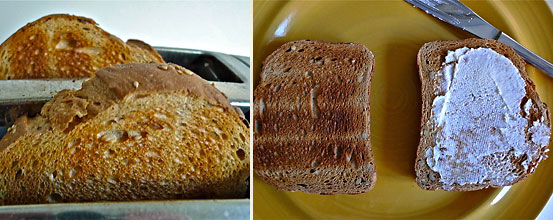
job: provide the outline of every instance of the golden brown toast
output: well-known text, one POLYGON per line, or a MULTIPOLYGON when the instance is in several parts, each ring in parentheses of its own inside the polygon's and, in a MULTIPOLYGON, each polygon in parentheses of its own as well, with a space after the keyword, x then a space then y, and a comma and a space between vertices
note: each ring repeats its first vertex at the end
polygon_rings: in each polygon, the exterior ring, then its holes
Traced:
POLYGON ((210 84, 188 70, 174 64, 150 63, 116 65, 104 68, 98 72, 95 77, 83 83, 82 90, 64 90, 43 106, 41 114, 33 118, 20 118, 0 142, 0 204, 19 204, 61 202, 179 199, 190 198, 242 198, 247 195, 249 172, 249 128, 223 94, 210 84))
POLYGON ((302 40, 286 43, 266 58, 261 75, 261 80, 254 93, 254 170, 263 180, 279 189, 291 191, 301 191, 322 194, 354 194, 367 192, 374 186, 376 179, 376 170, 370 142, 370 114, 369 95, 375 56, 362 44, 302 40))
POLYGON ((40 78, 66 78, 91 77, 100 69, 106 66, 133 62, 137 63, 164 62, 160 55, 149 44, 136 40, 130 40, 126 43, 102 29, 91 19, 83 17, 64 14, 53 14, 41 18, 24 26, 0 45, 0 80, 13 79, 40 78))

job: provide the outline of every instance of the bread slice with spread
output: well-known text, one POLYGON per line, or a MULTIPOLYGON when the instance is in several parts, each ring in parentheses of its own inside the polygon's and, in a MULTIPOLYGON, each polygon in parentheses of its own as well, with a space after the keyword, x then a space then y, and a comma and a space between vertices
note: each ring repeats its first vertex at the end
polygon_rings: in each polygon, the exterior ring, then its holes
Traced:
POLYGON ((540 100, 533 83, 526 72, 524 60, 510 47, 498 41, 485 39, 468 39, 462 40, 429 42, 423 45, 418 54, 417 60, 422 88, 422 108, 421 133, 415 166, 417 183, 421 188, 429 190, 467 191, 512 185, 524 179, 534 171, 540 161, 546 158, 550 137, 550 117, 547 105, 540 100))

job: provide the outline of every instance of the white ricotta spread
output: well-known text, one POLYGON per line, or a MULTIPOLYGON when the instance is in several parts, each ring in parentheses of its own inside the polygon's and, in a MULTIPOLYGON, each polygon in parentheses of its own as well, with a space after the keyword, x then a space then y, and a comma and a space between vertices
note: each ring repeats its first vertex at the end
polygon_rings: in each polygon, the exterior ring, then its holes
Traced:
POLYGON ((455 183, 460 185, 473 184, 510 185, 519 175, 512 170, 523 170, 528 173, 533 160, 541 159, 537 150, 549 143, 550 128, 544 124, 544 118, 531 122, 528 117, 533 104, 531 100, 522 103, 525 93, 525 83, 514 64, 507 58, 491 49, 485 48, 470 49, 465 47, 448 53, 440 71, 435 75, 439 85, 432 107, 431 118, 439 131, 436 136, 435 145, 426 150, 427 163, 432 170, 440 174, 440 180, 446 189, 452 187, 455 183), (522 167, 509 159, 514 157, 521 159, 522 167), (525 129, 531 136, 527 141, 525 129))

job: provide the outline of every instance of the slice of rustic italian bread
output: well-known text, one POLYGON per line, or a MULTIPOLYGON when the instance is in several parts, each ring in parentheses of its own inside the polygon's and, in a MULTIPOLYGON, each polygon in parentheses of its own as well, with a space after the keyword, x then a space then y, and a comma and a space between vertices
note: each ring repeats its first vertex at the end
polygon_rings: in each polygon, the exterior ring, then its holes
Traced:
POLYGON ((417 183, 421 188, 429 190, 441 189, 451 191, 464 191, 477 190, 489 187, 500 187, 514 184, 522 180, 532 173, 542 159, 545 159, 550 135, 550 115, 546 104, 541 101, 532 82, 525 71, 525 62, 512 48, 498 41, 483 39, 467 39, 463 40, 429 42, 423 45, 418 54, 417 60, 422 88, 422 107, 421 136, 415 166, 417 183))
POLYGON ((176 65, 159 63, 141 64, 134 63, 107 67, 97 72, 95 77, 85 82, 80 90, 67 90, 58 94, 43 107, 41 114, 33 118, 21 117, 0 142, 0 204, 21 204, 55 202, 143 200, 197 198, 242 198, 247 195, 249 172, 249 131, 248 127, 223 94, 206 81, 188 70, 176 65))
POLYGON ((138 40, 130 40, 126 43, 102 29, 91 19, 83 17, 63 14, 53 14, 41 18, 24 26, 0 45, 0 80, 13 79, 40 78, 58 78, 91 77, 100 69, 110 65, 136 62, 140 63, 157 62, 164 62, 160 55, 150 45, 138 40))
POLYGON ((291 191, 298 190, 311 193, 328 194, 346 193, 351 194, 367 192, 372 188, 376 180, 376 172, 370 143, 369 114, 369 96, 371 77, 374 64, 374 57, 368 49, 361 44, 302 40, 286 43, 267 57, 263 64, 261 80, 254 93, 254 170, 263 180, 279 189, 291 191))

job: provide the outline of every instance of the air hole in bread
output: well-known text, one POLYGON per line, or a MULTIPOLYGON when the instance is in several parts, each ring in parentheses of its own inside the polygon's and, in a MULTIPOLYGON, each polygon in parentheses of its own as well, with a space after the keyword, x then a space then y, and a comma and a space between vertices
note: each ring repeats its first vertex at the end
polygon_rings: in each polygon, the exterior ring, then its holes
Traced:
POLYGON ((351 166, 352 164, 352 168, 357 169, 358 167, 357 161, 354 157, 351 161, 350 159, 351 166))
POLYGON ((160 156, 159 155, 157 152, 151 151, 149 151, 144 154, 148 157, 152 157, 156 158, 160 156))
POLYGON ((134 96, 135 99, 139 99, 144 98, 149 96, 145 94, 137 94, 135 95, 134 96))
POLYGON ((154 121, 150 121, 148 124, 149 127, 155 130, 160 130, 164 128, 162 125, 154 121))
POLYGON ((105 151, 104 154, 104 158, 110 158, 115 156, 116 154, 114 150, 110 149, 109 149, 105 151))
POLYGON ((228 136, 224 133, 222 133, 221 136, 223 140, 227 140, 228 138, 228 136))
POLYGON ((341 150, 340 150, 339 146, 334 146, 333 150, 334 156, 335 160, 336 159, 340 158, 341 154, 341 150))
POLYGON ((90 22, 88 20, 79 18, 78 21, 83 24, 90 24, 90 22))
POLYGON ((318 105, 317 104, 317 98, 321 93, 320 88, 318 84, 316 84, 310 91, 310 102, 311 116, 316 119, 319 117, 320 113, 320 109, 318 105))
POLYGON ((527 115, 526 116, 525 106, 528 101, 528 97, 526 96, 524 96, 521 101, 520 105, 520 109, 522 117, 526 117, 527 115))
POLYGON ((203 158, 206 157, 206 152, 204 150, 200 150, 199 153, 199 158, 203 158))
POLYGON ((109 176, 111 177, 107 178, 107 182, 111 184, 116 184, 117 182, 116 177, 114 176, 109 176))
POLYGON ((255 120, 255 126, 254 126, 255 128, 255 132, 259 134, 257 135, 262 135, 262 125, 260 121, 259 120, 255 120))
POLYGON ((215 132, 211 131, 210 134, 212 138, 216 141, 219 139, 219 135, 215 132))
POLYGON ((130 161, 127 159, 124 160, 120 163, 125 166, 128 165, 130 161))
POLYGON ((289 72, 291 69, 291 67, 287 67, 289 68, 286 68, 282 71, 285 72, 289 72))
POLYGON ((16 173, 15 176, 15 180, 18 180, 23 174, 23 169, 19 169, 16 173))
POLYGON ((304 49, 302 48, 297 51, 298 52, 304 52, 304 49))
POLYGON ((304 187, 304 188, 308 186, 305 184, 297 184, 297 186, 304 187))
POLYGON ((160 119, 167 119, 168 117, 167 115, 162 113, 156 113, 158 112, 154 113, 154 117, 160 119))
POLYGON ((12 168, 14 168, 18 165, 18 161, 16 160, 15 159, 12 163, 12 168))
POLYGON ((435 177, 437 176, 433 173, 429 173, 428 175, 428 179, 431 181, 436 181, 437 178, 439 178, 439 177, 435 177))
POLYGON ((238 149, 236 152, 236 154, 240 160, 244 160, 245 158, 245 151, 242 149, 238 149))
POLYGON ((108 143, 121 142, 123 142, 127 140, 128 139, 128 135, 126 131, 122 130, 112 130, 114 131, 109 131, 101 132, 97 134, 97 137, 100 141, 108 143))
POLYGON ((76 166, 72 168, 69 172, 69 178, 72 178, 80 172, 82 171, 82 167, 80 166, 76 166))
POLYGON ((74 146, 76 146, 80 144, 81 140, 79 137, 78 139, 74 140, 67 144, 69 145, 66 147, 70 148, 74 146))
POLYGON ((75 116, 68 124, 66 130, 65 128, 64 132, 67 133, 74 129, 74 127, 83 121, 83 119, 77 116, 75 116))
POLYGON ((74 154, 78 152, 80 149, 79 147, 73 147, 75 148, 71 149, 72 150, 68 153, 73 154, 74 154))
POLYGON ((351 158, 352 158, 353 151, 349 152, 346 152, 346 158, 347 162, 351 162, 351 158))
POLYGON ((320 165, 321 159, 319 156, 318 158, 314 159, 311 164, 312 167, 316 167, 320 165))
POLYGON ((247 141, 246 140, 245 136, 241 133, 239 133, 240 138, 242 141, 243 142, 247 141))
POLYGON ((63 35, 62 36, 62 37, 58 42, 55 47, 55 49, 60 50, 73 50, 76 46, 78 42, 77 40, 71 39, 65 39, 63 35))
POLYGON ((265 108, 265 105, 263 99, 260 99, 258 106, 259 108, 259 116, 262 117, 263 117, 264 112, 265 108))
POLYGON ((60 194, 56 193, 53 193, 48 196, 47 201, 51 203, 61 202, 62 200, 62 196, 60 194))

